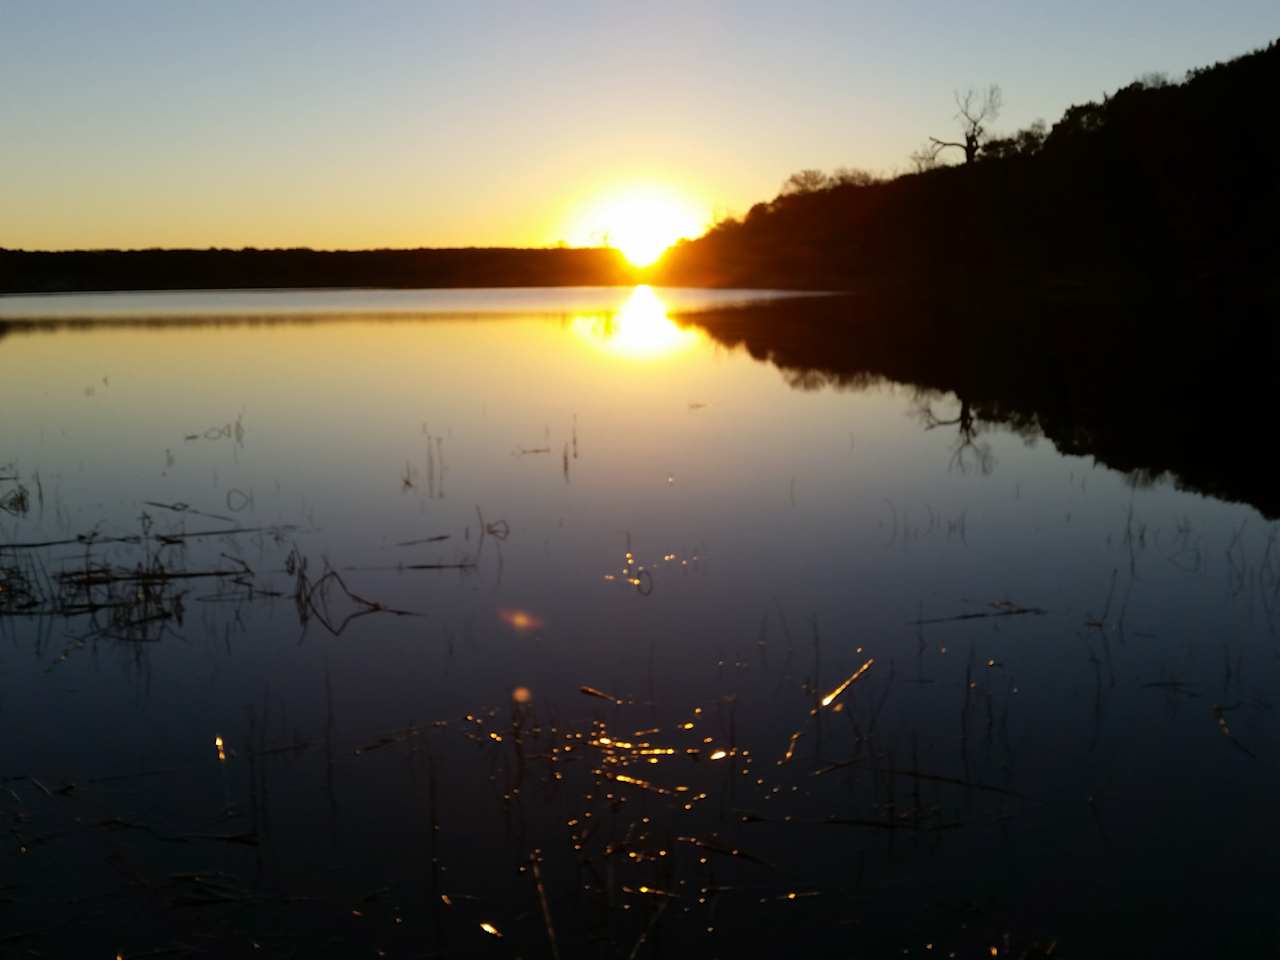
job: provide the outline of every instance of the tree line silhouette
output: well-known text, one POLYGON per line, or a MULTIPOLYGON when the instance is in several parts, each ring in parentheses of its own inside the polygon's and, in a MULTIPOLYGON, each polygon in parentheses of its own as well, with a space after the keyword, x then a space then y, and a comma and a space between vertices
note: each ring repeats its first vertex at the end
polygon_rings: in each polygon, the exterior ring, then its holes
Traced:
POLYGON ((912 156, 916 171, 890 180, 855 171, 801 171, 788 179, 779 195, 671 250, 655 272, 659 282, 688 285, 839 289, 936 283, 941 295, 1016 287, 1102 294, 1145 294, 1196 285, 1275 296, 1280 290, 1280 125, 1270 118, 1280 81, 1280 40, 1257 52, 1190 72, 1179 84, 1151 74, 1098 101, 1071 106, 1051 128, 1042 122, 1000 137, 989 129, 1002 104, 999 87, 957 96, 961 140, 932 138, 912 156), (942 160, 963 151, 964 164, 944 165, 942 160))
POLYGON ((636 270, 614 249, 538 249, 478 248, 345 251, 320 251, 309 249, 246 249, 33 252, 0 249, 0 293, 32 293, 137 290, 369 287, 396 288, 613 285, 635 283, 636 270))

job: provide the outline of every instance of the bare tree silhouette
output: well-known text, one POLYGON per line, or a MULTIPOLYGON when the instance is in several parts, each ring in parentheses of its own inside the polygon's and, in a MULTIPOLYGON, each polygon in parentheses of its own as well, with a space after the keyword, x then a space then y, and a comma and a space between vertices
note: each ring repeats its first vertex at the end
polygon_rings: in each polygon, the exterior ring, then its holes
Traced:
POLYGON ((929 138, 934 160, 943 149, 956 148, 964 151, 966 164, 974 162, 982 148, 987 125, 997 119, 1002 103, 1002 94, 998 85, 992 84, 981 94, 971 88, 962 95, 957 92, 954 97, 958 108, 955 118, 961 124, 964 142, 941 140, 935 137, 929 138))
POLYGON ((908 155, 915 173, 923 173, 936 168, 941 164, 938 156, 939 148, 931 142, 926 142, 917 150, 908 155))

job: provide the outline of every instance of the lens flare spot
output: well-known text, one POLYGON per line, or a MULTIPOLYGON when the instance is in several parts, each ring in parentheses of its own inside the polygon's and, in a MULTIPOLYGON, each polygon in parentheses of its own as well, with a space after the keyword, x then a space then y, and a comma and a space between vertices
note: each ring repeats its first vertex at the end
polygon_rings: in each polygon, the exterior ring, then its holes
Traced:
POLYGON ((544 625, 544 621, 531 612, 519 609, 504 609, 497 610, 498 618, 517 631, 523 631, 539 629, 544 625))

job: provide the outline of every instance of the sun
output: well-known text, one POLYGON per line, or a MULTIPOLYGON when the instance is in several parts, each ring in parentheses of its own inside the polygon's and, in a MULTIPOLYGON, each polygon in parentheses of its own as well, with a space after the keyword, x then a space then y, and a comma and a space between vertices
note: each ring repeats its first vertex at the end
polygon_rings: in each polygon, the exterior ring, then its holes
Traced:
POLYGON ((696 237, 705 231, 709 221, 708 212, 695 202, 671 189, 655 186, 632 186, 608 193, 590 205, 575 231, 580 243, 613 247, 622 253, 631 264, 637 267, 647 267, 657 261, 666 250, 680 239, 696 237))

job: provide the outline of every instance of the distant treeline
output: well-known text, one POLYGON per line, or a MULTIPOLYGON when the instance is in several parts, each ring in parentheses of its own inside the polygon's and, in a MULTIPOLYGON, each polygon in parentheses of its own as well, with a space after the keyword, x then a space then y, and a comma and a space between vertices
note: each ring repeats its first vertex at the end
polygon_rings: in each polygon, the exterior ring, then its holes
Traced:
POLYGON ((0 249, 0 293, 30 293, 137 290, 370 287, 397 288, 615 285, 635 283, 635 271, 620 253, 611 249, 517 249, 497 248, 324 251, 305 249, 247 249, 32 252, 0 249))
MULTIPOLYGON (((1013 285, 1038 290, 1056 286, 1067 290, 1148 292, 1191 285, 1277 295, 1280 286, 1280 124, 1275 115, 1280 86, 1280 41, 1266 48, 1231 61, 1190 72, 1182 83, 1148 76, 1095 103, 1072 106, 1051 129, 1041 122, 1007 136, 984 135, 972 162, 928 169, 887 180, 845 169, 832 176, 806 170, 790 178, 778 198, 755 206, 742 218, 719 223, 705 237, 681 243, 663 259, 659 282, 682 285, 849 289, 875 285, 931 286, 941 296, 1013 285)), ((913 158, 922 169, 938 159, 937 147, 913 158)))

